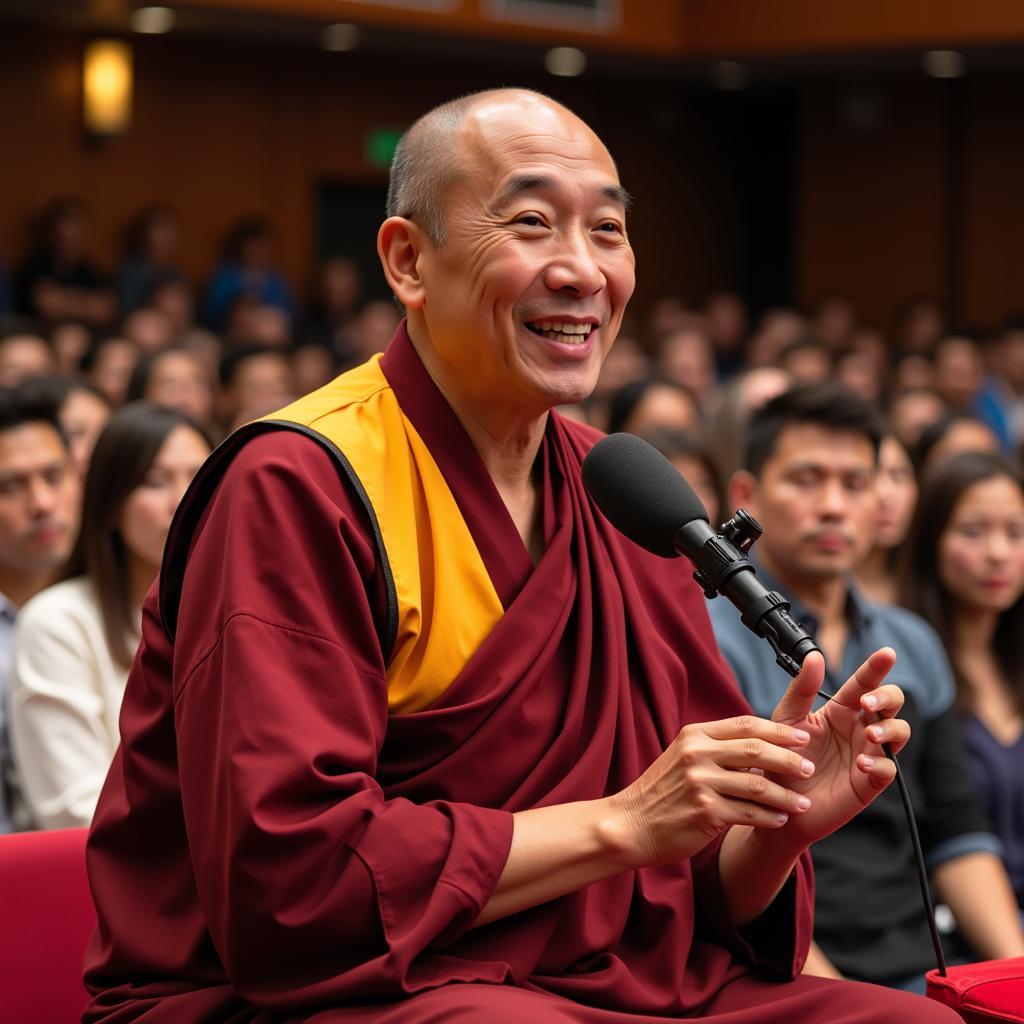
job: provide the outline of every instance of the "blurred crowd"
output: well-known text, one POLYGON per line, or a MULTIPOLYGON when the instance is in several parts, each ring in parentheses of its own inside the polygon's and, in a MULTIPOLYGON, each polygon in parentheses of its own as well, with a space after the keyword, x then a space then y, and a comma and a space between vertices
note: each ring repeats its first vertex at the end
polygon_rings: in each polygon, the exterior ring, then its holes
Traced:
MULTIPOLYGON (((226 235, 219 263, 201 287, 180 269, 182 219, 170 206, 143 209, 126 231, 124 257, 117 269, 99 268, 90 255, 88 206, 64 197, 41 214, 32 250, 0 267, 0 751, 4 767, 0 830, 87 825, 118 739, 117 711, 139 634, 142 599, 155 578, 174 508, 213 445, 240 424, 275 410, 385 348, 399 321, 394 303, 364 300, 360 270, 347 256, 328 258, 319 266, 308 304, 275 263, 275 228, 259 216, 242 220, 226 235)), ((812 310, 772 309, 751 322, 741 296, 722 291, 695 305, 667 295, 627 320, 589 400, 561 412, 607 431, 640 434, 661 450, 688 479, 717 523, 742 501, 754 504, 777 548, 764 547, 766 566, 825 623, 808 580, 821 582, 821 566, 802 566, 801 515, 808 515, 807 536, 840 552, 827 563, 845 588, 840 621, 859 600, 867 607, 905 606, 931 625, 930 639, 907 641, 937 652, 949 681, 948 699, 926 688, 916 696, 929 722, 948 711, 956 720, 983 825, 961 810, 957 826, 996 838, 957 850, 1000 857, 1013 899, 1024 901, 1024 490, 1019 469, 1024 432, 1024 318, 987 333, 949 323, 935 301, 911 301, 885 330, 861 321, 854 304, 839 296, 824 297, 812 310), (788 453, 785 431, 794 424, 863 435, 872 443, 868 479, 831 467, 806 458, 790 479, 776 463, 788 453), (775 468, 803 497, 789 508, 767 490, 775 468), (764 431, 781 423, 766 450, 764 431)), ((1002 955, 1021 937, 1016 917, 1005 944, 986 942, 987 921, 966 930, 975 950, 1002 955)))

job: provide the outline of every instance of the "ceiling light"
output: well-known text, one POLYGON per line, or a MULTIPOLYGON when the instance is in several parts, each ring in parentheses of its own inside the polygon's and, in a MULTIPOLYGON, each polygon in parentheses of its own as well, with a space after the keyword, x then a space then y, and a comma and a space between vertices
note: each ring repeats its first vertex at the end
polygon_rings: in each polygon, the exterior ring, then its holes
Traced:
POLYGON ((321 34, 321 43, 324 49, 337 52, 350 51, 358 45, 361 37, 361 32, 358 26, 348 23, 335 23, 325 26, 321 34))
POLYGON ((931 77, 942 79, 953 79, 961 77, 966 71, 966 61, 962 53, 952 50, 933 50, 923 54, 922 62, 925 73, 931 77))
POLYGON ((719 61, 712 66, 710 74, 712 82, 717 88, 729 91, 737 91, 743 89, 749 82, 750 74, 745 65, 735 61, 719 61))
POLYGON ((565 77, 573 77, 582 74, 586 67, 587 59, 583 51, 572 47, 556 47, 547 51, 544 61, 547 71, 553 75, 565 77))
POLYGON ((147 6, 138 8, 131 14, 131 27, 136 32, 146 34, 162 34, 170 31, 175 23, 175 13, 171 8, 163 6, 147 6))

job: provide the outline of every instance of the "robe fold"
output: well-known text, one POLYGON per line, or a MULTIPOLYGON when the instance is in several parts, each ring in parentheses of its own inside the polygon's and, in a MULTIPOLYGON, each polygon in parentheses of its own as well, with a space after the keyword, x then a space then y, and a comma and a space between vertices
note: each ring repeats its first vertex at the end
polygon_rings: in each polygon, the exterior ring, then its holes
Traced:
MULTIPOLYGON (((551 414, 536 467, 545 550, 535 568, 467 433, 428 376, 403 328, 381 360, 376 393, 401 411, 397 454, 417 448, 404 478, 376 496, 379 515, 359 497, 328 450, 295 429, 263 431, 236 450, 210 499, 195 508, 175 617, 160 609, 156 587, 145 604, 142 645, 131 672, 121 716, 121 743, 99 803, 86 854, 100 925, 88 950, 86 1022, 660 1021, 687 1016, 725 1022, 883 1019, 861 1015, 871 988, 786 980, 800 970, 811 935, 812 879, 805 854, 773 905, 752 925, 738 931, 728 922, 716 864, 720 837, 687 862, 629 871, 480 928, 472 927, 499 879, 512 839, 512 812, 538 806, 595 799, 624 789, 646 769, 686 723, 719 719, 748 711, 714 643, 702 595, 683 563, 664 562, 621 537, 595 510, 582 487, 580 464, 598 432, 551 414), (433 548, 432 521, 442 537, 463 529, 483 570, 481 605, 496 619, 472 651, 452 647, 447 666, 416 646, 431 630, 456 629, 451 579, 436 587, 449 551, 433 548), (413 502, 416 544, 400 546, 389 524, 413 502), (433 521, 429 498, 457 511, 457 523, 433 521), (391 651, 383 641, 389 616, 398 615, 391 651)), ((377 429, 366 401, 351 414, 370 431, 377 429)))

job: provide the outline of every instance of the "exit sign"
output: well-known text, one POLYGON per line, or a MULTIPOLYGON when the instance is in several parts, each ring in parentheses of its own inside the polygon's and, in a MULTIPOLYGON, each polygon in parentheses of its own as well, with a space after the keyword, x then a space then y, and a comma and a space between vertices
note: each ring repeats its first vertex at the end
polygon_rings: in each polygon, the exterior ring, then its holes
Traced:
POLYGON ((372 166, 380 168, 389 168, 396 149, 404 130, 395 128, 374 128, 369 131, 366 138, 365 154, 367 162, 372 166))

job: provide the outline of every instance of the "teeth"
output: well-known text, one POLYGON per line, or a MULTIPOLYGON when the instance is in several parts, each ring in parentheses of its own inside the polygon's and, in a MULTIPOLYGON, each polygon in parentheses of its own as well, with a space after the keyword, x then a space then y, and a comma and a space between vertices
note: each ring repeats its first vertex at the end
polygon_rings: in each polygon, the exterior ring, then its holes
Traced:
POLYGON ((545 332, 553 331, 564 334, 586 336, 592 331, 592 324, 576 324, 567 322, 549 321, 533 322, 529 325, 536 329, 545 332))

